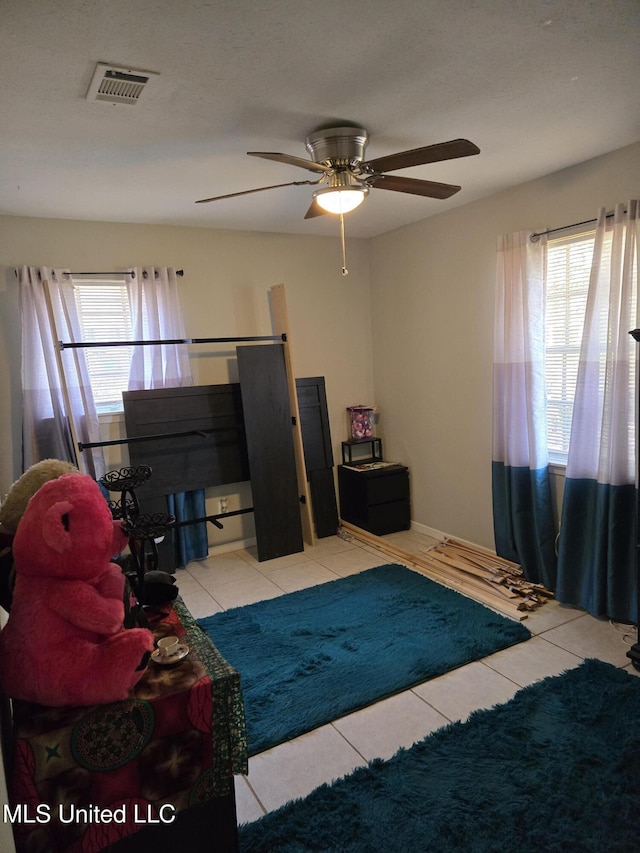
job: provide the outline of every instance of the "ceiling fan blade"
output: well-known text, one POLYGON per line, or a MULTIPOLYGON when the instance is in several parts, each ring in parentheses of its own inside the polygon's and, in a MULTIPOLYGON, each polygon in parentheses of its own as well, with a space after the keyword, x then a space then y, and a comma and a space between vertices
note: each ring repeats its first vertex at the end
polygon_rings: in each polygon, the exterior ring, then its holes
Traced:
POLYGON ((458 192, 461 188, 460 186, 390 175, 377 175, 367 179, 367 184, 372 187, 429 197, 439 199, 446 199, 458 192))
POLYGON ((322 165, 313 161, 286 154, 274 152, 253 152, 247 152, 248 155, 276 161, 303 168, 316 172, 325 172, 327 168, 322 165))
POLYGON ((314 218, 321 215, 326 215, 327 211, 320 207, 320 206, 314 198, 304 217, 306 219, 314 218))
POLYGON ((201 199, 196 201, 195 203, 206 203, 219 200, 232 198, 272 189, 290 186, 307 185, 317 184, 317 181, 306 180, 308 181, 296 181, 273 185, 222 195, 215 197, 201 199))
POLYGON ((480 149, 473 143, 465 139, 457 139, 381 157, 362 163, 361 168, 367 172, 386 172, 425 164, 474 155, 480 153, 480 149))

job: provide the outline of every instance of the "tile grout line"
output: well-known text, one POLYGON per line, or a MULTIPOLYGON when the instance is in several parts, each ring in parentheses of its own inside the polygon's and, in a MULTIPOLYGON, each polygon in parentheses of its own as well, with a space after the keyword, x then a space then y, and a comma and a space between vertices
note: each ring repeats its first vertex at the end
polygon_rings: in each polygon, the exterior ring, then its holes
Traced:
POLYGON ((355 745, 351 743, 348 739, 334 724, 335 722, 339 722, 340 719, 344 719, 344 717, 326 724, 332 727, 334 730, 362 759, 365 763, 366 767, 369 763, 369 759, 366 758, 355 745))

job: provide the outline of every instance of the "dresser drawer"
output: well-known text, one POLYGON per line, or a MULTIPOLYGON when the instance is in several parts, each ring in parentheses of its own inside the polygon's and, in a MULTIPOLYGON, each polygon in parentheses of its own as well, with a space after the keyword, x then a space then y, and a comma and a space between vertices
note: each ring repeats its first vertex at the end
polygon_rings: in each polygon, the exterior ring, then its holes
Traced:
POLYGON ((338 467, 338 475, 340 495, 340 516, 346 521, 364 529, 379 535, 410 528, 410 511, 409 472, 405 466, 393 464, 378 468, 360 470, 344 465, 338 467))

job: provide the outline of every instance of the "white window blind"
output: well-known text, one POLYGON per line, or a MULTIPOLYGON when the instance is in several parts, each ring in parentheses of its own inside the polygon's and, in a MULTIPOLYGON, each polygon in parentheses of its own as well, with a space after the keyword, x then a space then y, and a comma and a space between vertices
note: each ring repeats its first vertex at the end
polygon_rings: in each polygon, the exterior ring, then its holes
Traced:
MULTIPOLYGON (((82 340, 88 342, 124 341, 133 339, 133 333, 127 284, 124 278, 113 280, 74 280, 74 292, 80 320, 82 340)), ((85 350, 91 384, 98 413, 123 411, 122 391, 127 389, 133 347, 117 346, 113 347, 90 347, 85 350)))
POLYGON ((547 394, 547 423, 549 458, 551 462, 566 464, 569 444, 578 365, 594 244, 594 232, 549 240, 547 250, 545 326, 546 352, 545 375, 547 394))
MULTIPOLYGON (((566 464, 568 453, 579 360, 596 232, 591 232, 550 240, 547 247, 546 278, 547 284, 545 314, 545 373, 547 408, 548 449, 550 461, 559 464, 566 464)), ((604 310, 599 313, 601 350, 600 393, 603 393, 607 350, 607 332, 608 314, 604 310)), ((611 263, 612 235, 606 235, 602 251, 602 263, 605 267, 611 263)), ((629 363, 629 398, 634 399, 636 364, 634 356, 629 363)), ((635 420, 629 420, 630 449, 634 447, 635 420)), ((631 312, 635 316, 637 295, 633 290, 631 312)), ((629 347, 633 349, 633 340, 629 337, 629 347)))

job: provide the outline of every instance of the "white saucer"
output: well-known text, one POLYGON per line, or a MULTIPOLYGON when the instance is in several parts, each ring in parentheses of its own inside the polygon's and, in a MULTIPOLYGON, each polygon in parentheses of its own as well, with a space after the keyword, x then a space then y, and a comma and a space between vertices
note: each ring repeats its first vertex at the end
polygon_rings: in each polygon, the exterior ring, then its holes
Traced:
POLYGON ((177 651, 173 654, 168 656, 161 654, 160 650, 156 649, 151 655, 153 661, 161 665, 171 665, 183 659, 190 651, 189 647, 185 644, 180 644, 177 651))

